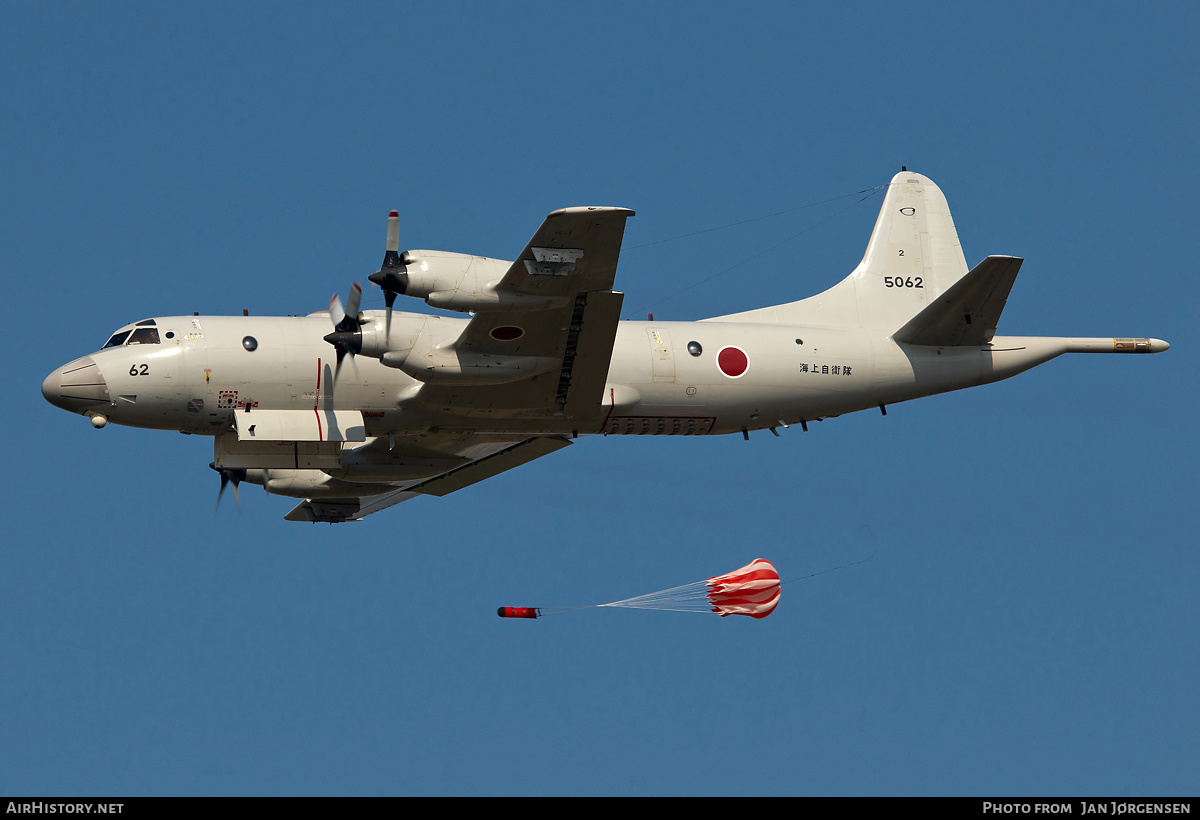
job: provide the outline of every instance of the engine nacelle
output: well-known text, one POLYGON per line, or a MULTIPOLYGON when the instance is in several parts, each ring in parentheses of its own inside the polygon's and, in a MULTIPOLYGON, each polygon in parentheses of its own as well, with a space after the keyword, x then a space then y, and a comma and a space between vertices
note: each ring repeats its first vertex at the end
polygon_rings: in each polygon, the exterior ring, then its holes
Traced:
POLYGON ((417 347, 412 350, 401 360, 394 365, 410 376, 423 382, 439 384, 467 384, 490 385, 504 384, 529 378, 561 366, 561 359, 557 357, 547 357, 508 355, 472 354, 450 351, 431 351, 417 347))
MULTIPOLYGON (((361 314, 366 321, 356 330, 343 334, 329 334, 344 338, 352 352, 382 360, 389 351, 399 353, 401 358, 412 348, 429 317, 412 314, 403 314, 393 317, 390 327, 390 336, 385 315, 377 310, 361 314)), ((384 361, 391 366, 398 365, 384 361)))
POLYGON ((561 367, 561 357, 479 353, 456 350, 456 343, 467 325, 466 320, 446 317, 408 315, 393 322, 390 336, 386 335, 386 320, 372 312, 358 330, 329 334, 325 339, 343 341, 351 352, 376 358, 386 366, 396 368, 420 381, 444 384, 502 384, 520 380, 561 367))
POLYGON ((394 486, 384 483, 362 483, 340 480, 321 470, 274 469, 265 471, 265 480, 262 484, 268 493, 299 498, 339 498, 376 495, 393 490, 394 486))
POLYGON ((465 297, 482 297, 488 290, 488 285, 502 278, 510 266, 511 262, 466 254, 427 250, 408 250, 400 256, 407 273, 399 275, 402 282, 406 280, 406 288, 401 292, 407 295, 428 300, 432 294, 455 294, 461 291, 465 297))
POLYGON ((411 250, 403 253, 400 258, 407 272, 393 274, 392 282, 398 293, 423 299, 431 307, 466 312, 492 308, 521 309, 538 309, 554 306, 564 301, 562 296, 546 296, 507 292, 497 287, 512 265, 509 261, 449 252, 425 250, 411 250))

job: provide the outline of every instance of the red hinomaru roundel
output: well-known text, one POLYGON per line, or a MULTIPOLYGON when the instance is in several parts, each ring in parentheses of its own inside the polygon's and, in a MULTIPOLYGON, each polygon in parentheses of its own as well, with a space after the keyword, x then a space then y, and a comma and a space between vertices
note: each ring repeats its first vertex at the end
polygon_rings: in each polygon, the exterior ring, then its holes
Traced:
POLYGON ((717 363, 722 373, 731 378, 737 378, 743 375, 748 369, 748 356, 743 350, 735 346, 726 346, 717 353, 717 363))

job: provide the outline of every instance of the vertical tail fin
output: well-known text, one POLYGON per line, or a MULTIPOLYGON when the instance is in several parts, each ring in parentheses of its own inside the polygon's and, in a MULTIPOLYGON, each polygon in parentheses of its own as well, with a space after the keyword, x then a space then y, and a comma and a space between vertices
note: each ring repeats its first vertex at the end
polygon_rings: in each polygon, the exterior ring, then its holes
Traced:
POLYGON ((863 260, 848 279, 853 282, 861 326, 892 330, 899 328, 962 278, 968 270, 946 199, 939 188, 929 178, 905 170, 892 179, 863 260))
POLYGON ((862 327, 891 333, 902 327, 960 280, 968 270, 946 199, 936 184, 925 176, 904 170, 892 179, 862 261, 848 277, 824 293, 796 302, 722 317, 718 320, 763 322, 835 327, 862 327))

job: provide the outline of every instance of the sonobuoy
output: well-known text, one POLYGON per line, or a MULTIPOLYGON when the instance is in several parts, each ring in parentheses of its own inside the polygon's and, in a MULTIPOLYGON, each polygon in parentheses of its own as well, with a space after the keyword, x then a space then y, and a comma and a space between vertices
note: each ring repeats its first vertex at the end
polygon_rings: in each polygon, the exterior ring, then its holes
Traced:
POLYGON ((497 613, 499 617, 506 618, 517 618, 536 619, 538 616, 538 608, 528 607, 499 607, 497 613))

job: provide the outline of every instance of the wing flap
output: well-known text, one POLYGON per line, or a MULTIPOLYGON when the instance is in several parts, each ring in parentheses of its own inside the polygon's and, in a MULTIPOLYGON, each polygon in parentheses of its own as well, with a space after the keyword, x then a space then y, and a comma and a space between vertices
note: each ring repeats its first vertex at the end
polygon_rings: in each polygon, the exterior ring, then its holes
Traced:
POLYGON ((618 292, 589 292, 577 336, 574 340, 568 339, 567 353, 560 375, 556 401, 562 405, 567 416, 578 419, 583 419, 602 414, 603 391, 607 378, 624 296, 618 292))
POLYGON ((521 465, 570 445, 570 440, 554 437, 540 437, 524 440, 504 450, 450 471, 442 475, 411 487, 411 492, 437 496, 443 496, 521 465))
POLYGON ((483 455, 462 466, 454 468, 431 478, 393 484, 397 488, 385 493, 363 497, 323 498, 307 498, 288 513, 284 519, 291 521, 318 523, 337 523, 360 520, 369 515, 420 495, 443 496, 529 462, 570 445, 569 439, 556 437, 536 437, 517 441, 505 446, 494 442, 479 445, 474 449, 483 455))

